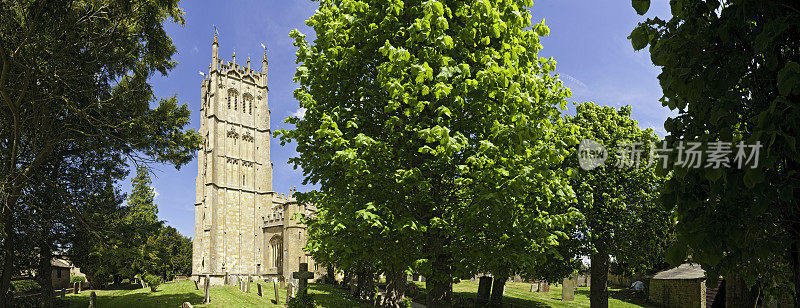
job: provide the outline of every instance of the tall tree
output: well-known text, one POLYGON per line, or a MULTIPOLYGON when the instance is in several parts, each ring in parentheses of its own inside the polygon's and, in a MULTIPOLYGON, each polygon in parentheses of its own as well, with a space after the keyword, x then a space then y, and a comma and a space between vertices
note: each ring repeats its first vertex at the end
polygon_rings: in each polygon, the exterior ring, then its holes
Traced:
MULTIPOLYGON (((324 0, 307 23, 317 34, 312 45, 297 31, 293 31, 299 65, 295 79, 301 86, 294 94, 306 112, 304 118, 287 119, 297 129, 277 132, 283 143, 296 140, 299 156, 290 161, 304 170, 307 183, 319 183, 321 193, 339 202, 316 204, 326 210, 333 226, 361 225, 392 240, 380 243, 388 253, 369 256, 386 264, 403 263, 404 256, 411 252, 417 260, 400 268, 415 266, 426 276, 429 307, 441 307, 450 305, 453 279, 462 272, 457 240, 473 230, 474 224, 492 224, 485 211, 509 212, 523 206, 522 200, 513 200, 525 186, 548 197, 532 199, 530 218, 545 223, 567 220, 554 205, 557 196, 571 196, 565 170, 550 168, 564 159, 566 145, 552 142, 561 123, 559 109, 569 92, 552 73, 556 62, 538 57, 539 37, 550 32, 543 23, 531 24, 530 0, 486 1, 352 1, 324 0), (422 245, 418 252, 402 250, 412 245, 422 245), (358 219, 369 223, 356 225, 358 219)), ((536 234, 542 246, 558 243, 551 232, 536 234)))
POLYGON ((577 126, 581 140, 591 140, 605 148, 608 158, 603 165, 593 169, 579 166, 579 159, 588 153, 579 153, 580 147, 576 148, 567 164, 580 171, 571 183, 577 196, 577 205, 585 219, 578 232, 582 236, 585 252, 591 259, 590 307, 608 307, 607 279, 611 258, 628 263, 632 270, 649 268, 660 253, 671 226, 670 213, 657 204, 660 186, 664 179, 656 171, 656 162, 649 159, 650 150, 657 146, 658 138, 650 128, 643 130, 639 128, 636 121, 630 118, 632 109, 627 105, 618 109, 611 107, 601 107, 591 103, 583 103, 577 106, 575 116, 566 117, 568 122, 577 126))
POLYGON ((184 105, 179 107, 175 98, 161 99, 154 110, 149 107, 156 100, 147 79, 157 71, 164 75, 177 64, 170 59, 176 50, 162 26, 167 19, 183 24, 183 13, 177 6, 178 0, 158 1, 68 1, 37 0, 8 2, 0 6, 0 145, 0 218, 3 261, 0 279, 0 305, 4 305, 13 268, 14 243, 13 228, 20 206, 18 202, 25 188, 33 184, 32 177, 47 163, 64 158, 53 153, 59 145, 66 141, 76 144, 71 154, 94 150, 100 150, 142 161, 168 162, 180 166, 190 161, 202 138, 193 131, 182 130, 189 120, 189 109, 184 105))
MULTIPOLYGON (((668 251, 672 263, 681 262, 688 254, 707 271, 710 284, 721 275, 730 277, 738 275, 762 290, 769 297, 794 293, 795 307, 800 307, 800 186, 800 156, 796 141, 800 133, 800 30, 800 2, 788 0, 765 1, 749 0, 670 1, 672 17, 668 20, 652 18, 640 24, 629 37, 635 50, 649 47, 652 62, 662 70, 658 77, 663 91, 662 104, 678 114, 665 122, 670 148, 677 149, 681 142, 701 142, 719 144, 717 151, 728 166, 721 168, 691 168, 677 165, 665 191, 665 204, 673 206, 677 213, 678 242, 668 251)), ((633 1, 639 13, 646 12, 649 1, 633 1)))

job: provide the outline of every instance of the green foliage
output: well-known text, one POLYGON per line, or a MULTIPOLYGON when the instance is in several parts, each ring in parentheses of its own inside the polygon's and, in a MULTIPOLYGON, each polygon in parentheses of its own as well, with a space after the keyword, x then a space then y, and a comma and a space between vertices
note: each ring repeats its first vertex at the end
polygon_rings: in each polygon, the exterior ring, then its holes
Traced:
POLYGON ((314 299, 312 295, 307 293, 300 293, 295 296, 288 301, 287 307, 292 308, 312 308, 316 307, 314 299))
MULTIPOLYGON (((581 255, 590 255, 592 260, 592 272, 608 272, 609 256, 613 257, 611 271, 620 274, 645 274, 663 267, 666 249, 673 227, 669 211, 658 205, 659 191, 665 177, 656 173, 657 162, 648 160, 648 154, 660 141, 651 128, 642 130, 631 116, 632 109, 627 105, 618 109, 598 106, 592 103, 578 104, 575 116, 567 117, 567 121, 577 127, 579 138, 593 140, 603 145, 609 156, 604 165, 591 170, 584 170, 578 165, 579 154, 576 147, 567 163, 577 172, 571 183, 577 195, 577 206, 585 218, 574 237, 581 239, 581 255), (636 148, 642 150, 641 159, 638 163, 634 160, 626 160, 630 165, 626 167, 620 159, 629 158, 622 154, 626 150, 631 151, 633 143, 639 143, 636 148)), ((595 285, 605 289, 605 283, 600 283, 595 285)))
MULTIPOLYGON (((723 141, 733 143, 762 144, 757 168, 740 168, 733 162, 732 167, 717 170, 709 168, 697 169, 675 168, 664 190, 664 204, 677 212, 678 243, 670 251, 672 261, 683 261, 688 254, 707 271, 708 281, 713 284, 720 275, 738 274, 747 282, 759 285, 768 297, 779 293, 800 292, 800 257, 795 252, 800 242, 800 209, 797 205, 798 195, 797 175, 800 170, 800 158, 795 141, 800 133, 800 109, 796 104, 800 99, 800 52, 800 7, 796 1, 774 1, 741 0, 737 1, 671 1, 672 17, 668 20, 653 18, 641 23, 631 34, 632 43, 637 50, 648 46, 653 64, 662 67, 659 79, 663 91, 662 104, 677 113, 663 124, 670 134, 666 139, 672 149, 680 140, 704 142, 723 141)), ((738 150, 733 146, 732 160, 738 150)))
POLYGON ((556 139, 562 128, 559 106, 564 108, 569 91, 553 73, 556 61, 539 57, 540 37, 550 32, 544 23, 531 24, 530 1, 323 1, 307 23, 317 34, 312 45, 296 30, 291 33, 297 47, 296 96, 306 116, 286 119, 297 128, 275 132, 283 143, 296 141, 299 155, 290 161, 305 171, 305 183, 319 184, 320 191, 300 196, 301 201, 314 203, 319 209, 317 218, 309 220, 309 249, 316 259, 356 273, 368 267, 380 271, 404 271, 414 268, 425 275, 430 283, 446 287, 455 276, 468 276, 487 269, 514 273, 560 253, 555 249, 566 228, 579 214, 567 205, 574 196, 567 182, 567 170, 557 169, 575 138, 556 139), (477 262, 466 256, 477 255, 477 262))
POLYGON ((144 275, 143 279, 146 284, 148 285, 151 290, 151 292, 156 292, 158 287, 161 283, 162 281, 160 276, 148 274, 144 275))
POLYGON ((74 283, 73 284, 77 282, 85 282, 86 280, 87 279, 83 276, 72 276, 70 279, 70 283, 74 283))
POLYGON ((409 297, 404 297, 402 301, 400 301, 399 306, 399 307, 404 308, 411 308, 412 306, 412 299, 409 297))
POLYGON ((157 274, 166 280, 170 280, 176 275, 191 275, 191 267, 192 244, 190 239, 182 235, 173 227, 166 226, 160 228, 157 233, 152 235, 148 238, 144 248, 144 259, 145 265, 144 270, 147 272, 157 274))
MULTIPOLYGON (((5 168, 0 174, 0 219, 3 255, 12 255, 33 240, 39 245, 71 247, 86 254, 75 258, 76 264, 102 279, 117 272, 108 260, 101 261, 99 257, 125 251, 116 247, 122 239, 110 240, 105 232, 117 225, 108 222, 120 217, 112 208, 118 206, 114 182, 125 176, 119 174, 128 161, 140 163, 165 162, 179 167, 191 161, 201 142, 201 136, 192 130, 183 130, 189 122, 190 111, 186 105, 180 105, 175 97, 159 98, 155 96, 149 83, 149 77, 156 73, 165 74, 177 65, 171 58, 176 49, 163 27, 166 21, 183 24, 183 15, 177 0, 133 2, 103 0, 62 2, 22 1, 4 3, 0 9, 0 93, 0 163, 5 168), (27 237, 32 230, 61 226, 73 233, 67 236, 73 243, 57 242, 62 237, 42 232, 35 238, 27 237), (38 203, 42 195, 32 191, 43 188, 53 196, 49 203, 38 203), (27 219, 38 222, 26 231, 14 225, 27 219), (82 172, 66 171, 66 167, 83 167, 82 172), (86 182, 97 181, 100 185, 86 182)), ((6 295, 0 290, 0 301, 6 295)), ((8 281, 1 281, 3 289, 8 281)))
POLYGON ((24 293, 42 290, 40 284, 33 280, 28 279, 24 280, 16 280, 11 282, 9 291, 16 293, 24 293))

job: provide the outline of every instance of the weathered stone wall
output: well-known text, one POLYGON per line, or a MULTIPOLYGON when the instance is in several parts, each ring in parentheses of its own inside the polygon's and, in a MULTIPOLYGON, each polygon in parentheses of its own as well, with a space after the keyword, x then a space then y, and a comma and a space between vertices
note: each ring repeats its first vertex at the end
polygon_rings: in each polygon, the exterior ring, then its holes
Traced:
POLYGON ((704 279, 666 279, 651 279, 649 285, 649 301, 657 305, 666 307, 706 308, 706 288, 704 279))

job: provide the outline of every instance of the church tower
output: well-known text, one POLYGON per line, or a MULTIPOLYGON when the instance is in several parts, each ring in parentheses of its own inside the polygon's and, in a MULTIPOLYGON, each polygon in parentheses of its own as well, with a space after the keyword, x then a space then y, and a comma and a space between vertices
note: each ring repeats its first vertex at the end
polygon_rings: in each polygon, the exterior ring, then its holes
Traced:
POLYGON ((193 275, 210 275, 214 284, 226 283, 229 276, 251 275, 261 272, 261 263, 266 259, 263 228, 265 216, 272 204, 272 163, 270 159, 270 112, 268 104, 267 71, 268 64, 265 52, 259 71, 252 69, 249 57, 245 65, 237 64, 235 51, 230 62, 225 63, 219 57, 219 42, 215 33, 212 45, 212 57, 208 73, 201 84, 201 119, 200 132, 204 138, 204 143, 198 153, 198 171, 196 181, 195 222, 195 236, 193 242, 193 275))

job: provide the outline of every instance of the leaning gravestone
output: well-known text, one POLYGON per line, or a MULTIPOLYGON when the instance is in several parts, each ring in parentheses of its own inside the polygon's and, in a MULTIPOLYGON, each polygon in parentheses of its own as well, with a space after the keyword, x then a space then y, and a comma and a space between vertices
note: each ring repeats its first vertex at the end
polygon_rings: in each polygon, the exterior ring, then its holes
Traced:
POLYGON ((308 263, 300 263, 298 272, 294 272, 292 277, 298 280, 298 294, 307 294, 307 280, 314 278, 314 273, 308 271, 308 263))
POLYGON ((286 299, 288 303, 288 301, 295 296, 294 292, 294 285, 290 282, 286 284, 287 294, 286 299))
POLYGON ((259 297, 263 297, 263 292, 262 285, 261 283, 257 283, 257 293, 259 297))
POLYGON ((94 291, 91 291, 89 298, 89 308, 97 308, 97 300, 96 295, 94 291))
POLYGON ((204 283, 204 299, 203 303, 206 304, 210 303, 210 276, 208 275, 206 275, 204 283))
POLYGON ((273 281, 273 284, 275 296, 275 300, 276 304, 280 304, 279 290, 278 285, 277 283, 273 281))
POLYGON ((483 276, 479 278, 479 284, 477 294, 478 303, 488 303, 490 295, 492 283, 493 278, 488 276, 483 276))
POLYGON ((574 301, 575 297, 574 295, 575 287, 575 280, 574 280, 569 277, 563 279, 562 292, 562 301, 574 301))

